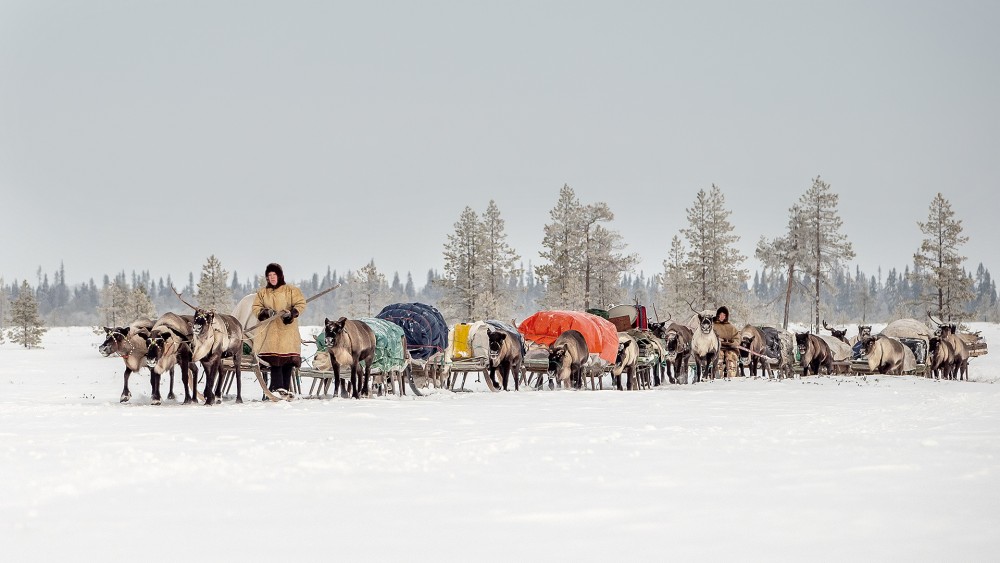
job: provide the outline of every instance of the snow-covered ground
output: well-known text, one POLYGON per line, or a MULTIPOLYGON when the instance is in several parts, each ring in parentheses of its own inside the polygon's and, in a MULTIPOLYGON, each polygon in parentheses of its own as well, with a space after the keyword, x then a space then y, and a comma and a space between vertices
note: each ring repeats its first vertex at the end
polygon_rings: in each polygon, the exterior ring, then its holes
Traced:
MULTIPOLYGON (((911 376, 819 377, 773 382, 740 379, 638 392, 546 391, 450 393, 357 401, 340 399, 263 403, 254 378, 244 376, 246 403, 217 406, 150 405, 146 372, 132 378, 133 402, 120 405, 122 361, 101 357, 95 348, 101 339, 88 328, 52 328, 44 338, 44 349, 24 350, 8 342, 0 347, 0 526, 5 561, 245 560, 437 560, 458 561, 565 560, 799 560, 990 561, 1000 552, 1000 391, 1000 358, 996 352, 971 361, 972 382, 940 382, 911 376)), ((999 325, 973 324, 993 346, 1000 346, 999 325)))

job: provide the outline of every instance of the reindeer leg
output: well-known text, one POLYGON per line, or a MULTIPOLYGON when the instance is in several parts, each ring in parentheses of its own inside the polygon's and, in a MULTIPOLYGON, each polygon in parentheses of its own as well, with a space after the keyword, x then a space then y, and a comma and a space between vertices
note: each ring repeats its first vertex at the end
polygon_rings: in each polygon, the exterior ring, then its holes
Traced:
POLYGON ((159 389, 160 379, 160 374, 153 371, 151 371, 150 380, 152 390, 151 397, 151 405, 161 405, 161 397, 159 389))
POLYGON ((174 392, 174 366, 169 371, 170 383, 168 395, 168 399, 175 400, 176 396, 174 392))
POLYGON ((233 356, 237 393, 236 404, 243 404, 242 395, 241 371, 242 353, 242 344, 239 344, 238 353, 233 356))
POLYGON ((123 376, 123 380, 124 384, 122 393, 120 398, 120 402, 123 403, 130 401, 131 395, 128 385, 129 378, 132 371, 126 364, 126 367, 123 376))

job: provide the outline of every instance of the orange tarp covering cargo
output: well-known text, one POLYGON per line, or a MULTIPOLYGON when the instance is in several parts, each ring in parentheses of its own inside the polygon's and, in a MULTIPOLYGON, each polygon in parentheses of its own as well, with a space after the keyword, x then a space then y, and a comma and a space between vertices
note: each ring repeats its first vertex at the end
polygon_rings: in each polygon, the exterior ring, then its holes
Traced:
POLYGON ((575 311, 541 311, 532 315, 523 321, 518 328, 525 338, 546 346, 551 345, 561 333, 571 329, 579 331, 584 337, 590 353, 595 353, 610 363, 614 363, 617 354, 618 340, 618 334, 614 324, 603 318, 592 314, 575 311))

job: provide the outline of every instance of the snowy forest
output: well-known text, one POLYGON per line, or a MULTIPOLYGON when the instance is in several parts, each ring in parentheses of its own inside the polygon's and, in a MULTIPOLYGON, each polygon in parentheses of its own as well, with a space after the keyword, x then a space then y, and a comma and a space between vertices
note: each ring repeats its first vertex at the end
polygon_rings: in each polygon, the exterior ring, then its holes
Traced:
MULTIPOLYGON (((929 312, 954 320, 995 322, 999 320, 996 284, 984 263, 969 267, 960 251, 967 239, 947 200, 939 193, 929 205, 927 218, 913 218, 926 238, 914 241, 912 263, 870 273, 850 264, 855 252, 841 229, 837 195, 818 177, 811 186, 788 211, 786 234, 773 240, 759 239, 755 258, 764 266, 752 273, 742 267, 746 259, 733 246, 739 239, 719 187, 699 191, 687 212, 688 224, 664 244, 663 270, 655 273, 634 272, 639 257, 628 252, 627 242, 610 226, 615 216, 606 202, 582 203, 570 186, 564 186, 543 230, 539 263, 525 262, 518 250, 509 246, 502 213, 493 200, 481 213, 467 206, 456 220, 453 231, 442 244, 443 270, 430 268, 415 281, 412 272, 386 274, 375 260, 357 271, 328 267, 306 279, 292 280, 308 297, 338 283, 343 286, 312 303, 302 318, 303 324, 321 324, 324 317, 374 316, 388 303, 419 301, 437 306, 450 322, 490 318, 518 321, 540 309, 583 310, 633 302, 646 305, 651 320, 686 317, 692 309, 728 305, 736 322, 787 326, 789 320, 817 327, 822 319, 832 324, 883 322, 905 317, 922 318, 929 312)), ((210 255, 198 276, 191 272, 183 279, 153 279, 147 271, 118 272, 71 287, 62 268, 50 274, 39 269, 33 285, 26 280, 0 280, 0 334, 9 333, 33 317, 43 326, 122 326, 141 316, 154 318, 164 312, 185 310, 173 288, 207 308, 226 311, 262 285, 260 277, 242 277, 210 255)))

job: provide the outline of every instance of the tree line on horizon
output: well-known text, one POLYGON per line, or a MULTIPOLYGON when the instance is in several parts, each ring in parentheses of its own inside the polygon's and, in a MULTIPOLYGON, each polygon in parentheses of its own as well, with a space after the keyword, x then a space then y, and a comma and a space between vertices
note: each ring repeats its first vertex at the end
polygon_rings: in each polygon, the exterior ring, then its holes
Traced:
MULTIPOLYGON (((939 192, 931 202, 926 221, 915 221, 925 238, 917 243, 912 264, 871 274, 848 266, 855 253, 841 229, 837 194, 819 177, 789 208, 786 233, 774 239, 759 239, 755 255, 763 266, 751 276, 742 266, 746 258, 735 248, 738 241, 721 188, 700 189, 687 213, 688 224, 671 238, 662 271, 650 276, 633 272, 639 256, 629 252, 622 236, 609 226, 615 217, 607 202, 585 203, 565 184, 544 228, 540 264, 525 264, 507 241, 504 219, 492 199, 482 214, 466 206, 443 245, 444 270, 429 269, 422 287, 417 287, 410 272, 402 279, 397 271, 389 282, 373 260, 358 270, 340 273, 328 266, 326 272, 294 282, 308 296, 339 283, 341 287, 310 304, 301 322, 319 326, 325 317, 375 316, 385 304, 415 300, 437 306, 449 322, 492 318, 517 321, 541 309, 584 310, 634 302, 646 305, 653 318, 686 318, 694 307, 702 310, 727 304, 736 322, 785 326, 793 319, 818 329, 822 319, 832 323, 875 322, 933 314, 947 320, 1000 321, 995 281, 984 264, 969 272, 958 249, 968 240, 948 201, 939 192)), ((181 288, 170 277, 153 280, 147 271, 105 275, 99 285, 92 280, 70 287, 62 265, 50 278, 39 269, 35 287, 20 279, 6 285, 0 276, 0 338, 18 325, 10 316, 31 293, 39 323, 51 326, 122 326, 141 316, 154 317, 166 311, 184 312, 186 308, 174 294, 174 288, 203 307, 226 311, 262 285, 261 277, 240 278, 236 272, 229 274, 214 255, 209 256, 197 280, 191 272, 181 288)))

